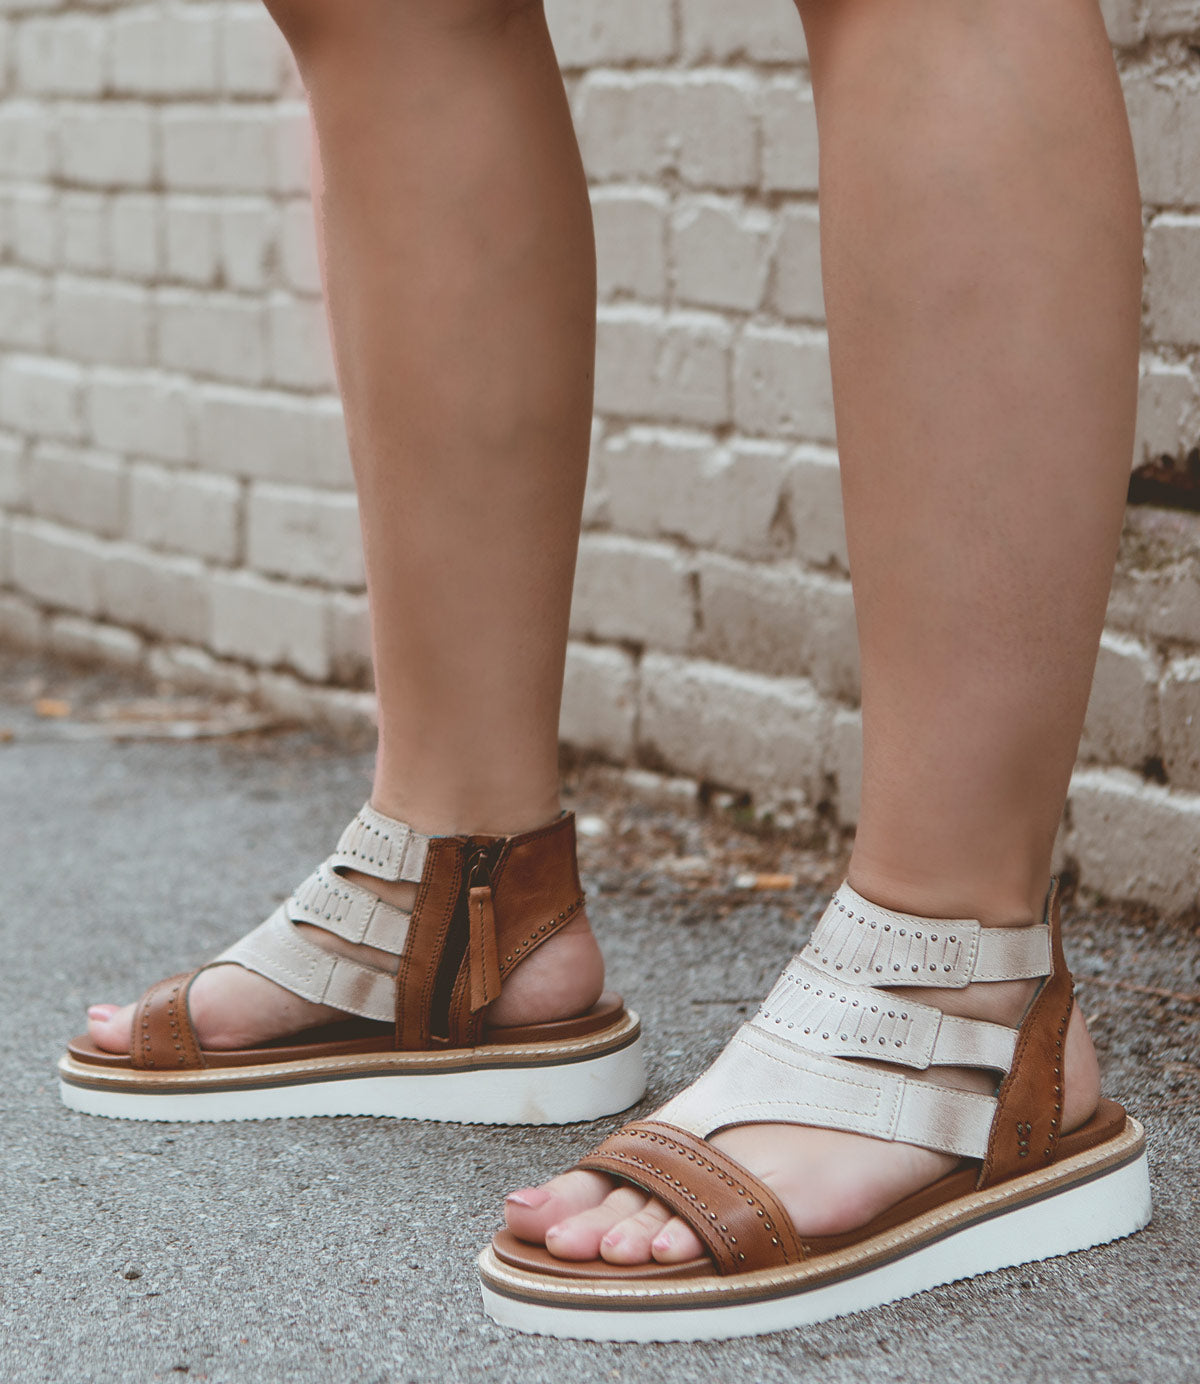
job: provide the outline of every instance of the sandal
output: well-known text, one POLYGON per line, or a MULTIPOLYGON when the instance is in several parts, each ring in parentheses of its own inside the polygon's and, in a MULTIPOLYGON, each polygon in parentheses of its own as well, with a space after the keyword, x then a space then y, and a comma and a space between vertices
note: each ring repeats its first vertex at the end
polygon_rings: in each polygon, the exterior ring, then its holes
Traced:
POLYGON ((270 918, 209 965, 233 962, 262 975, 305 999, 345 1011, 347 1019, 254 1048, 215 1051, 200 1048, 188 1014, 187 995, 198 970, 160 982, 146 993, 135 1012, 132 1052, 122 1056, 101 1050, 86 1035, 73 1040, 59 1064, 62 1099, 74 1110, 115 1117, 170 1120, 217 1120, 316 1115, 375 1115, 487 1124, 549 1124, 588 1120, 624 1110, 641 1098, 645 1088, 639 1022, 616 994, 606 992, 588 1012, 572 1019, 517 1027, 490 1028, 486 1012, 510 973, 577 914, 585 902, 576 864, 574 815, 567 813, 542 829, 510 837, 426 837, 366 805, 342 835, 337 849, 270 918), (366 943, 400 959, 396 974, 324 950, 295 927, 307 923, 354 943, 366 943), (411 916, 345 878, 347 868, 381 879, 419 885, 411 916))
POLYGON ((984 929, 976 921, 923 919, 877 907, 842 885, 804 950, 791 962, 755 1017, 744 1024, 710 1069, 651 1118, 624 1127, 578 1165, 622 1179, 658 1199, 693 1228, 708 1253, 688 1263, 629 1265, 565 1261, 502 1230, 478 1260, 485 1308, 496 1321, 521 1330, 571 1338, 644 1341, 721 1339, 805 1325, 868 1308, 982 1272, 1059 1255, 1127 1236, 1147 1224, 1151 1210, 1143 1129, 1114 1102, 1102 1099, 1090 1121, 1068 1134, 1060 1133, 1063 1050, 1074 990, 1061 947, 1058 887, 1053 881, 1041 926, 984 929), (852 1233, 800 1238, 771 1189, 705 1139, 730 1124, 789 1121, 899 1140, 960 1156, 960 1167, 852 1233), (1018 1028, 946 1015, 931 1007, 887 994, 886 986, 944 986, 1045 977, 1018 1028), (882 1061, 924 1072, 936 1065, 973 1066, 1004 1074, 990 1097, 883 1070, 882 1061))

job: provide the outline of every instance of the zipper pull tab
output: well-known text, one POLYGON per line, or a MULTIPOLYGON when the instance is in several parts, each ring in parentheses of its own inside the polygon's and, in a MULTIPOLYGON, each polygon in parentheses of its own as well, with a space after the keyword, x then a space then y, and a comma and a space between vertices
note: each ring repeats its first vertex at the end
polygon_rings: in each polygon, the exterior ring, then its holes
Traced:
POLYGON ((468 888, 467 900, 469 927, 468 960, 470 984, 470 1008, 473 1015, 497 999, 501 991, 501 980, 489 862, 487 848, 480 848, 470 863, 467 876, 468 888))

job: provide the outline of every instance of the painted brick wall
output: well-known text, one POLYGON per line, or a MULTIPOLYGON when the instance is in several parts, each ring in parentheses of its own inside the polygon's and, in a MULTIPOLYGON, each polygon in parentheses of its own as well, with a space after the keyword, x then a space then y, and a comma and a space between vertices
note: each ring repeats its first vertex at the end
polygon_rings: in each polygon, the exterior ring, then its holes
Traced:
MULTIPOLYGON (((307 121, 292 63, 261 5, 233 0, 153 0, 149 3, 0 0, 0 639, 137 664, 174 680, 253 692, 293 714, 350 720, 369 715, 369 667, 356 514, 319 290, 308 196, 307 121)), ((860 759, 853 615, 843 538, 817 247, 816 138, 802 33, 787 0, 546 0, 591 180, 601 266, 597 417, 564 709, 563 737, 579 748, 692 776, 854 824, 860 759)), ((1142 512, 1131 517, 1062 845, 1091 886, 1173 908, 1193 904, 1200 872, 1200 529, 1185 517, 1142 512)), ((1105 0, 1134 126, 1146 208, 1148 273, 1138 455, 1184 455, 1200 441, 1200 84, 1191 50, 1200 36, 1200 0, 1105 0)))

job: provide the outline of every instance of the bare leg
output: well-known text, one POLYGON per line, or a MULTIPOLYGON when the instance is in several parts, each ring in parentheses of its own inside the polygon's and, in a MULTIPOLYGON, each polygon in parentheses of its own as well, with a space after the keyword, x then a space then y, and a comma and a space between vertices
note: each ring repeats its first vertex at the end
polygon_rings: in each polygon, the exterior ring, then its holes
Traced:
MULTIPOLYGON (((373 802, 378 809, 428 832, 517 832, 538 826, 558 813, 557 728, 570 600, 590 436, 596 272, 588 196, 563 87, 540 5, 522 0, 271 0, 270 7, 294 49, 309 97, 320 149, 319 214, 328 304, 362 516, 381 729, 373 802)), ((191 990, 192 1015, 202 1041, 219 1047, 253 1043, 335 1017, 234 966, 201 975, 191 990)), ((492 1022, 536 1021, 577 1013, 591 1005, 602 985, 604 963, 582 916, 546 945, 515 975, 491 1013, 492 1022)), ((133 1011, 102 1004, 93 1008, 91 1032, 104 1047, 125 1050, 133 1011)), ((358 881, 402 905, 410 903, 412 887, 358 881)))
MULTIPOLYGON (((1140 211, 1128 129, 1104 29, 1094 0, 803 0, 821 134, 824 267, 849 544, 862 652, 865 767, 861 824, 848 877, 866 898, 909 912, 1012 925, 1038 918, 1089 689, 1116 548, 1132 443, 1140 305, 1140 211)), ((748 1126, 725 1131, 713 1140, 774 1186, 803 1234, 849 1230, 950 1169, 953 1159, 907 1145, 794 1126, 748 1126)), ((566 1258, 682 1259, 701 1251, 693 1232, 643 1195, 591 1173, 572 1173, 509 1201, 509 1226, 566 1258)), ((1068 1039, 1065 1126, 1076 1127, 1093 1112, 1099 1088, 1094 1053, 1077 1009, 1068 1039)), ((940 993, 945 1010, 1016 1023, 1031 991, 1025 982, 940 993)), ((941 1072, 938 1079, 985 1084, 979 1073, 941 1072)))

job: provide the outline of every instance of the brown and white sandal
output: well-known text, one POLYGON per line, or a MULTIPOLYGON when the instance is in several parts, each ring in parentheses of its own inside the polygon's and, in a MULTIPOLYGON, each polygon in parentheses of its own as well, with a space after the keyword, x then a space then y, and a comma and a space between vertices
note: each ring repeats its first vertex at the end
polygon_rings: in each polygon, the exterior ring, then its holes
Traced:
POLYGON ((564 1261, 503 1231, 478 1261, 486 1311, 501 1324, 549 1335, 604 1340, 697 1340, 765 1333, 855 1312, 986 1271, 1064 1254, 1129 1235, 1148 1223, 1151 1209, 1143 1130, 1117 1103, 1105 1099, 1084 1127, 1062 1134, 1063 1053, 1074 987, 1061 950, 1058 885, 1052 884, 1041 926, 984 929, 976 921, 926 919, 883 909, 842 885, 803 951, 793 959, 755 1017, 745 1023, 710 1069, 651 1118, 624 1127, 578 1165, 621 1178, 657 1198, 692 1227, 708 1252, 690 1263, 632 1266, 564 1261), (959 1168, 850 1234, 800 1238, 771 1189, 706 1139, 731 1124, 786 1122, 855 1132, 959 1155, 959 1168), (965 987, 969 982, 1044 978, 1018 1029, 944 1014, 936 1008, 888 994, 888 987, 965 987), (950 1088, 921 1077, 938 1065, 980 1067, 999 1075, 994 1097, 950 1088), (915 1070, 916 1077, 885 1069, 881 1062, 915 1070))
POLYGON ((426 837, 366 805, 343 834, 337 849, 268 920, 209 964, 237 963, 304 998, 345 1012, 347 1020, 251 1049, 209 1052, 200 1047, 189 1018, 187 996, 198 970, 163 981, 148 990, 136 1010, 131 1055, 105 1053, 86 1036, 74 1039, 59 1064, 62 1099, 72 1109, 115 1117, 172 1120, 227 1120, 310 1115, 371 1115, 496 1124, 550 1124, 592 1119, 624 1110, 641 1098, 645 1087, 638 1018, 608 992, 586 1014, 559 1022, 493 1029, 486 1014, 511 972, 582 910, 584 898, 576 864, 574 815, 566 814, 542 829, 511 837, 426 837), (310 924, 350 942, 369 945, 399 958, 395 974, 325 950, 295 926, 310 924), (419 885, 411 916, 345 878, 345 870, 419 885))

